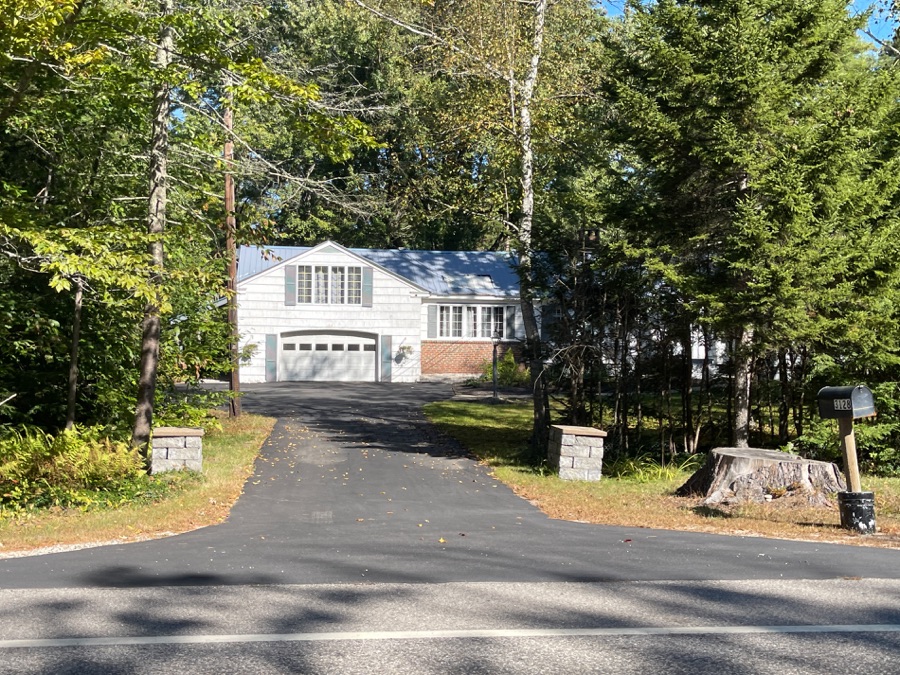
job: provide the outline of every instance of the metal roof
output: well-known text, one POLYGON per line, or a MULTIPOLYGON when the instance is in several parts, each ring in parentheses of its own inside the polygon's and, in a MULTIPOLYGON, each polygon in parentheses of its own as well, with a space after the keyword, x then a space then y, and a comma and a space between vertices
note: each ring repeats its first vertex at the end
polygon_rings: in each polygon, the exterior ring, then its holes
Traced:
MULTIPOLYGON (((474 251, 428 251, 397 249, 347 249, 347 250, 417 285, 438 296, 458 296, 511 297, 519 296, 519 282, 514 267, 514 257, 507 252, 474 251)), ((311 250, 311 247, 275 246, 261 247, 241 246, 238 256, 238 282, 242 281, 311 250)))

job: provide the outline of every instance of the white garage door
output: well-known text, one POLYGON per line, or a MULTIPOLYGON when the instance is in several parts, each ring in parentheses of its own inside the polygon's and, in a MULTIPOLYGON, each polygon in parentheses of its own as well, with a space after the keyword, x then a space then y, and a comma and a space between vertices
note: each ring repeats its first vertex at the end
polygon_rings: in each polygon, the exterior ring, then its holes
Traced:
POLYGON ((282 338, 278 373, 280 381, 353 381, 372 382, 376 381, 376 345, 374 339, 352 336, 317 334, 282 338))

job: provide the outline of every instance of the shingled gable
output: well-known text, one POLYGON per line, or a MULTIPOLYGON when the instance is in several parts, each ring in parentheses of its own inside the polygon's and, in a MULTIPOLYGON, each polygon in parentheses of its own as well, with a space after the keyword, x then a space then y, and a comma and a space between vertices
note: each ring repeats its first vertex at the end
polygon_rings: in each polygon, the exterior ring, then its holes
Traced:
POLYGON ((330 240, 313 247, 278 246, 260 247, 243 246, 239 251, 238 278, 239 285, 273 269, 297 262, 315 252, 326 252, 328 246, 355 257, 364 264, 371 265, 390 275, 411 285, 414 289, 435 297, 473 297, 517 299, 519 294, 519 283, 513 255, 505 252, 477 251, 432 251, 401 249, 348 249, 330 240))
POLYGON ((428 294, 428 289, 364 256, 329 240, 312 247, 304 247, 282 246, 264 247, 242 246, 239 251, 238 272, 238 287, 261 275, 274 272, 287 266, 301 263, 305 258, 314 256, 319 253, 326 253, 338 251, 349 256, 359 264, 372 266, 408 285, 414 290, 428 294))

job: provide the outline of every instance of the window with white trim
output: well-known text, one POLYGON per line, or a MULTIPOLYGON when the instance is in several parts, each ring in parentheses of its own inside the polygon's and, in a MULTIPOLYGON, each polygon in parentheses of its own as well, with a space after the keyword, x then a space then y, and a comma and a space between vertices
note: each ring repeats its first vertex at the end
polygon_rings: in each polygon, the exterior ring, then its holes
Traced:
POLYGON ((441 337, 462 337, 462 306, 439 306, 439 326, 438 335, 441 337))
POLYGON ((331 287, 330 300, 332 304, 345 304, 346 279, 345 278, 346 271, 344 267, 331 267, 331 287))
POLYGON ((316 304, 328 304, 329 269, 328 266, 315 266, 315 300, 316 304))
POLYGON ((507 326, 507 309, 514 311, 514 306, 440 305, 437 308, 437 320, 436 333, 433 337, 443 338, 490 339, 496 334, 502 339, 513 339, 515 335, 508 335, 507 326))
POLYGON ((347 267, 347 304, 361 305, 362 301, 362 267, 347 267))
POLYGON ((480 337, 490 339, 496 334, 501 337, 505 337, 505 308, 502 306, 484 306, 480 308, 481 312, 481 322, 480 337))
POLYGON ((314 266, 302 265, 297 267, 297 304, 345 304, 362 305, 362 266, 352 266, 348 267, 320 265, 314 266))
POLYGON ((313 297, 312 291, 313 285, 313 272, 311 266, 306 265, 297 267, 297 299, 298 303, 307 304, 312 303, 313 297))
POLYGON ((466 331, 465 336, 468 338, 475 338, 479 337, 479 307, 475 306, 466 306, 466 331))

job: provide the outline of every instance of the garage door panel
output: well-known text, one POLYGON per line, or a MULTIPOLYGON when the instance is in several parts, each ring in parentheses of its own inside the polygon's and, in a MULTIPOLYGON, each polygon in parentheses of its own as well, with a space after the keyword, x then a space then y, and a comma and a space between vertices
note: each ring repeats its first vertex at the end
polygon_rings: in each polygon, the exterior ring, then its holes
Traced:
POLYGON ((360 381, 372 382, 376 380, 375 340, 352 336, 318 334, 291 337, 282 339, 279 378, 284 381, 360 381))

